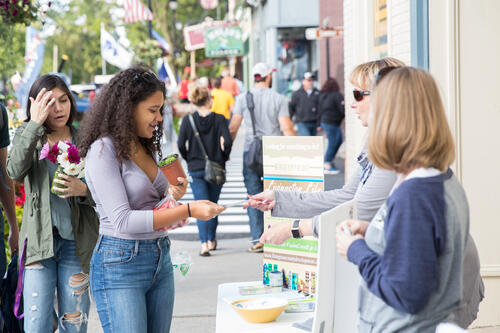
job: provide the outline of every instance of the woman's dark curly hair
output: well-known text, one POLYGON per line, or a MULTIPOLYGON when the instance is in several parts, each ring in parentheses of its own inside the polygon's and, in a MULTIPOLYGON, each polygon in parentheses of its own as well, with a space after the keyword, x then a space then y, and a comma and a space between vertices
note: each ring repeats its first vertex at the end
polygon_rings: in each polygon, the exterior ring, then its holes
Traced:
MULTIPOLYGON (((136 139, 133 114, 134 110, 139 103, 147 99, 155 93, 161 91, 165 98, 165 86, 149 68, 139 65, 119 72, 111 80, 97 95, 83 122, 82 138, 80 146, 80 154, 85 157, 91 145, 98 139, 109 135, 112 139, 119 161, 130 159, 130 143, 136 139)), ((161 121, 153 133, 153 137, 149 139, 139 138, 140 143, 144 146, 149 154, 153 157, 156 152, 161 157, 160 140, 163 135, 161 121)), ((163 116, 163 106, 160 111, 163 116)))

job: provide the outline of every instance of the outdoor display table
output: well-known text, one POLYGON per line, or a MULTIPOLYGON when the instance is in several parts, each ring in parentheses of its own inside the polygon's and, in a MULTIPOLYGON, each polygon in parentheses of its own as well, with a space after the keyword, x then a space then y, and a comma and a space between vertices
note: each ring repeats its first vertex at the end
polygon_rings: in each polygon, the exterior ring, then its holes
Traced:
POLYGON ((255 295, 240 295, 239 291, 239 287, 244 286, 254 286, 261 285, 262 281, 254 281, 252 282, 241 282, 220 284, 218 290, 217 308, 216 317, 216 333, 252 332, 259 333, 273 332, 274 333, 304 333, 307 331, 292 327, 292 324, 296 322, 302 322, 313 316, 315 312, 293 313, 285 313, 285 310, 275 321, 268 323, 263 323, 259 324, 247 322, 235 311, 229 303, 236 300, 247 298, 265 298, 269 297, 284 298, 294 298, 294 294, 298 296, 296 292, 287 291, 280 293, 275 293, 255 295))

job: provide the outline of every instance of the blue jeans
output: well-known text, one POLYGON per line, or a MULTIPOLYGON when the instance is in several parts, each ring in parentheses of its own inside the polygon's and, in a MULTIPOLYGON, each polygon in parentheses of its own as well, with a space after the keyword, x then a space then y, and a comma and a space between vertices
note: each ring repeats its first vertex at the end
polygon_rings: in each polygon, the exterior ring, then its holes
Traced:
POLYGON ((300 136, 316 136, 317 132, 317 122, 313 121, 311 122, 297 122, 298 132, 300 136))
POLYGON ((170 242, 168 236, 151 240, 129 240, 100 235, 91 260, 90 277, 92 292, 103 329, 105 333, 118 332, 134 332, 165 333, 170 331, 174 299, 174 284, 172 264, 169 252, 170 242))
MULTIPOLYGON (((192 178, 192 182, 190 183, 193 194, 195 200, 208 200, 212 202, 217 203, 223 186, 218 186, 210 183, 204 180, 205 172, 204 170, 199 170, 201 171, 189 172, 189 173, 192 178)), ((217 216, 209 220, 197 220, 197 224, 201 243, 204 243, 208 241, 215 241, 216 237, 216 232, 218 224, 218 218, 217 216)))
POLYGON ((339 148, 343 141, 342 136, 341 130, 339 126, 332 124, 321 123, 321 127, 325 130, 328 141, 328 146, 325 154, 324 161, 327 163, 332 163, 337 152, 339 148))
MULTIPOLYGON (((250 230, 252 239, 254 244, 258 242, 259 239, 263 232, 264 221, 263 212, 253 208, 247 208, 247 213, 249 218, 250 230)), ((249 168, 243 163, 243 169, 244 183, 246 188, 249 195, 254 195, 259 193, 263 191, 263 181, 261 180, 259 175, 249 168)), ((243 162, 245 159, 245 156, 248 152, 244 152, 243 162)))
POLYGON ((24 330, 31 333, 40 332, 52 332, 53 322, 54 296, 57 287, 57 294, 59 318, 59 332, 86 332, 90 304, 89 293, 89 278, 87 274, 83 274, 79 260, 75 252, 75 241, 62 239, 59 235, 55 234, 53 238, 54 248, 54 257, 28 265, 25 269, 23 294, 24 306, 24 330), (80 314, 72 320, 69 314, 80 314))

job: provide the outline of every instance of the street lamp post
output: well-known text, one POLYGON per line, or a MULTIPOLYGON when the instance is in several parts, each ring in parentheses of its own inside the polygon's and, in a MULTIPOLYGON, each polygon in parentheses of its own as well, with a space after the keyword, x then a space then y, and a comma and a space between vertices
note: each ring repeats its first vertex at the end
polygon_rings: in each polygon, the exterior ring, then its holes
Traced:
POLYGON ((176 39, 176 19, 175 15, 178 4, 177 1, 169 1, 169 6, 172 11, 172 35, 173 41, 172 39, 173 45, 173 53, 175 57, 176 51, 176 44, 177 46, 176 39))
MULTIPOLYGON (((148 22, 148 35, 149 39, 152 39, 152 22, 150 19, 148 22)), ((148 7, 151 12, 152 12, 152 9, 151 0, 148 0, 148 7)))

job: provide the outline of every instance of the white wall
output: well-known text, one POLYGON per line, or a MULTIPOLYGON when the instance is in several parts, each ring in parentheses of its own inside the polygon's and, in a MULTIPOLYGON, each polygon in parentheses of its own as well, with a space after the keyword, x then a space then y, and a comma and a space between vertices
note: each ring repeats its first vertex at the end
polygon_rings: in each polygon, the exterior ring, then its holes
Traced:
MULTIPOLYGON (((344 0, 344 45, 346 124, 346 180, 357 166, 356 157, 363 147, 366 139, 366 129, 362 127, 355 114, 350 107, 353 101, 352 92, 353 88, 348 79, 351 72, 360 63, 377 59, 373 47, 373 1, 344 0)), ((388 56, 397 58, 411 65, 410 5, 408 0, 387 0, 388 28, 388 56)))
POLYGON ((408 0, 389 0, 387 4, 388 14, 388 54, 392 57, 394 57, 402 61, 407 65, 411 65, 411 44, 410 21, 410 4, 408 0))
POLYGON ((471 233, 475 240, 479 251, 481 262, 481 271, 486 287, 486 298, 481 304, 478 320, 472 326, 485 326, 500 325, 500 242, 498 238, 500 227, 497 209, 500 196, 500 175, 497 171, 500 165, 500 157, 498 153, 500 145, 500 133, 497 128, 500 123, 500 99, 498 99, 500 66, 498 59, 500 52, 500 22, 497 17, 500 12, 500 0, 443 0, 438 2, 429 1, 430 70, 439 82, 457 144, 458 159, 455 164, 455 169, 467 193, 470 209, 471 233))

